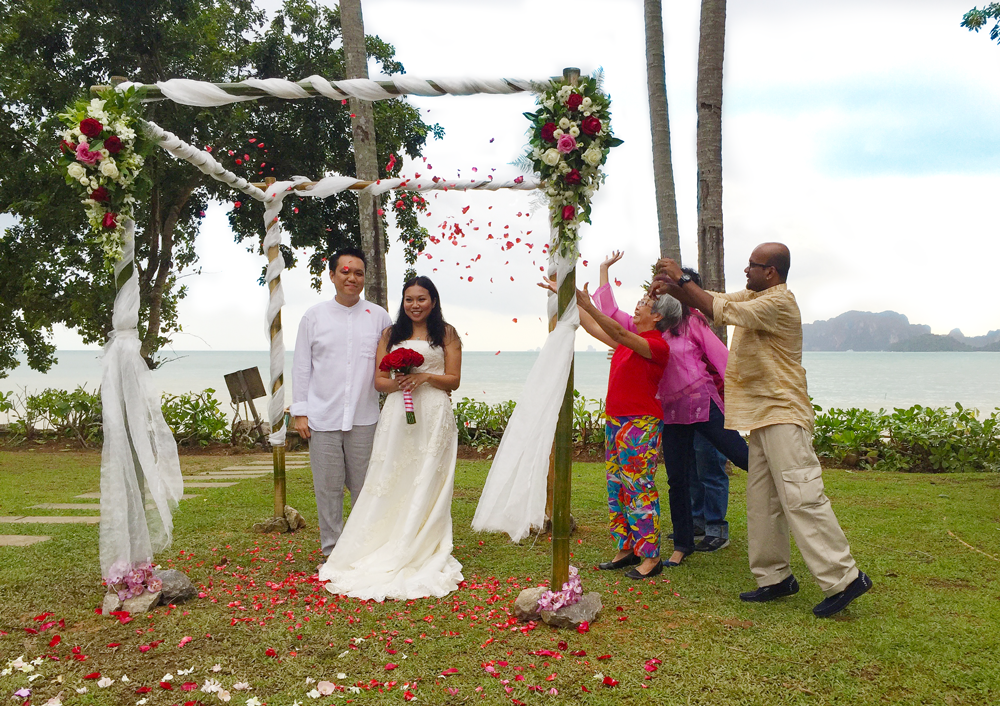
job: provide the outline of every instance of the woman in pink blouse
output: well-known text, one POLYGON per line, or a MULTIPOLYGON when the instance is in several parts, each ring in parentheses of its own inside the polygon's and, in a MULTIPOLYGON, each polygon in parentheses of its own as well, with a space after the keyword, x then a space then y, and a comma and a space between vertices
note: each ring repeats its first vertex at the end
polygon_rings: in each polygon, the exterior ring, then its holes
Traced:
MULTIPOLYGON (((693 440, 696 431, 737 466, 745 470, 748 464, 748 451, 746 443, 737 431, 724 429, 724 401, 712 373, 724 376, 728 355, 726 347, 711 330, 703 316, 684 305, 679 320, 671 323, 662 334, 670 349, 670 357, 659 385, 658 395, 664 411, 664 427, 662 435, 662 453, 668 477, 670 513, 674 531, 674 553, 664 566, 678 566, 687 555, 695 551, 694 530, 691 503, 691 478, 697 478, 693 440)), ((601 285, 593 295, 596 308, 628 329, 633 318, 618 308, 607 280, 607 267, 621 257, 617 254, 601 265, 601 285)))

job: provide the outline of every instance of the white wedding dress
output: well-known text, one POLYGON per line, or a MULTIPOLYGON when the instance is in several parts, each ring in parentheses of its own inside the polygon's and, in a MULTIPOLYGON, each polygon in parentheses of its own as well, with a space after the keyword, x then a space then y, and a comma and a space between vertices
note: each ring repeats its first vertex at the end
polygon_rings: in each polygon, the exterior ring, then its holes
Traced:
MULTIPOLYGON (((463 579, 460 563, 450 555, 453 547, 451 508, 457 451, 457 427, 448 393, 425 383, 413 390, 416 424, 406 424, 402 392, 389 393, 380 415, 364 487, 350 513, 339 541, 318 574, 330 593, 380 601, 390 598, 399 600, 444 596, 455 590, 463 579)), ((414 371, 444 374, 444 351, 424 341, 410 340, 400 344, 424 355, 424 363, 414 371)))

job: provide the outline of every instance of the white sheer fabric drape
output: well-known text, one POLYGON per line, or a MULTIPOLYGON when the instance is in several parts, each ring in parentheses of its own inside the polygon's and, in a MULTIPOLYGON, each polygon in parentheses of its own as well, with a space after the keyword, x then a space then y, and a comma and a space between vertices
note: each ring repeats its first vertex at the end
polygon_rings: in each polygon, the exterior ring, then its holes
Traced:
POLYGON ((153 387, 150 372, 141 355, 137 329, 139 305, 138 277, 134 265, 134 223, 130 219, 126 224, 123 259, 115 265, 115 280, 130 267, 132 272, 117 294, 113 316, 113 331, 104 350, 101 392, 102 398, 104 438, 101 472, 100 562, 103 576, 108 578, 111 567, 151 562, 154 552, 167 548, 172 541, 172 514, 184 491, 175 440, 163 417, 159 398, 153 387))
MULTIPOLYGON (((508 423, 486 481, 472 524, 474 531, 506 532, 515 543, 527 536, 532 527, 542 528, 545 519, 546 483, 556 426, 574 356, 575 332, 580 323, 575 298, 547 339, 525 382, 524 388, 508 423)), ((575 266, 575 260, 555 258, 557 284, 561 284, 565 277, 575 266)), ((549 294, 550 316, 554 314, 556 294, 549 294)))

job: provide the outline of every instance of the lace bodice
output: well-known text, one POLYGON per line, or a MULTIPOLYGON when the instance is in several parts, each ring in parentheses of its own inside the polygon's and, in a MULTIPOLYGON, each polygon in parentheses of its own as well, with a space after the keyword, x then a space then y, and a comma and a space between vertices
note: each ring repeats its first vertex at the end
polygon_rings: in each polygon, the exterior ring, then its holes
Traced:
POLYGON ((423 373, 428 373, 437 375, 444 374, 445 370, 444 349, 433 346, 427 341, 414 339, 401 342, 393 348, 409 348, 423 355, 424 357, 424 363, 415 369, 414 372, 423 373))

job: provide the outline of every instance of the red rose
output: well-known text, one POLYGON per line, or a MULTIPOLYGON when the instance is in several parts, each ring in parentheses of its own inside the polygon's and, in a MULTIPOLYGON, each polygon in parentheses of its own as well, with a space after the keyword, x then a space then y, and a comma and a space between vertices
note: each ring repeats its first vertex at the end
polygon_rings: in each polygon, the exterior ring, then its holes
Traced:
POLYGON ((379 367, 383 372, 393 371, 406 372, 423 364, 424 360, 423 355, 418 352, 408 348, 398 348, 383 357, 379 367))
POLYGON ((109 211, 105 213, 102 222, 102 226, 107 229, 114 229, 117 225, 117 214, 109 211))
POLYGON ((102 124, 97 120, 92 118, 85 118, 80 124, 80 129, 82 133, 88 137, 93 138, 98 137, 104 128, 102 124))
POLYGON ((575 207, 571 205, 565 205, 562 210, 562 220, 567 221, 572 220, 576 214, 575 207))
POLYGON ((106 202, 110 200, 110 196, 109 193, 105 187, 101 186, 91 192, 90 197, 93 200, 99 202, 106 202))
POLYGON ((110 154, 117 154, 123 147, 121 140, 116 136, 111 136, 104 140, 104 146, 110 154))
POLYGON ((565 175, 564 180, 566 184, 571 185, 579 184, 582 179, 580 172, 576 169, 572 169, 565 175))
POLYGON ((75 154, 76 149, 76 145, 74 143, 62 140, 59 145, 62 152, 67 153, 75 154))
POLYGON ((554 132, 556 129, 556 124, 552 122, 547 122, 542 126, 541 133, 541 137, 544 141, 552 143, 556 141, 554 136, 554 132))
POLYGON ((572 111, 576 111, 579 107, 582 102, 583 98, 580 94, 576 93, 571 93, 566 101, 566 106, 572 111))
POLYGON ((587 135, 593 136, 600 132, 602 126, 600 120, 593 116, 586 116, 581 122, 580 127, 581 131, 587 135))

